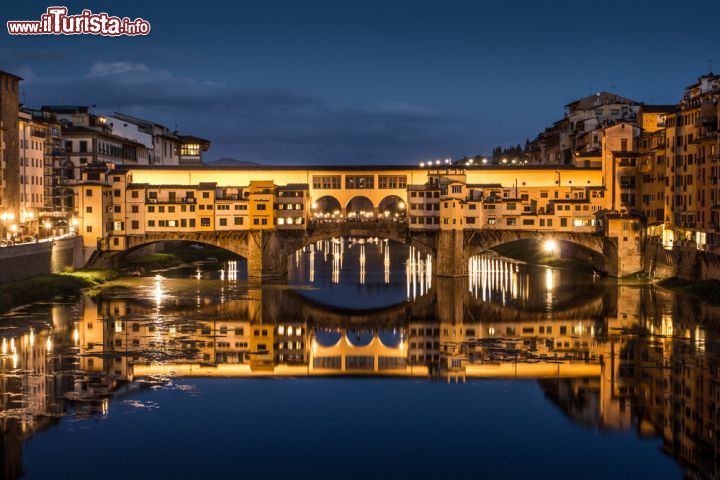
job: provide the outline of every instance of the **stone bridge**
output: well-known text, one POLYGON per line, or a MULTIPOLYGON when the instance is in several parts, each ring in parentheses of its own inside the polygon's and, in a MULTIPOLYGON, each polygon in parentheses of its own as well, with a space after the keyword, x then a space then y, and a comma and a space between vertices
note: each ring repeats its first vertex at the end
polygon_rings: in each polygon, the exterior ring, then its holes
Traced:
POLYGON ((127 236, 128 249, 121 252, 104 252, 93 260, 92 266, 120 266, 128 252, 153 243, 172 241, 185 241, 215 246, 232 252, 247 259, 249 278, 267 281, 280 281, 286 276, 289 256, 304 247, 319 241, 340 237, 375 237, 394 241, 417 248, 420 252, 433 256, 435 274, 441 277, 462 277, 467 275, 468 261, 471 257, 496 246, 520 240, 542 241, 552 239, 563 245, 563 254, 586 261, 599 271, 613 275, 617 275, 617 241, 599 234, 524 230, 454 230, 426 231, 409 229, 406 223, 398 222, 349 222, 311 223, 306 230, 262 230, 148 233, 143 235, 127 236))

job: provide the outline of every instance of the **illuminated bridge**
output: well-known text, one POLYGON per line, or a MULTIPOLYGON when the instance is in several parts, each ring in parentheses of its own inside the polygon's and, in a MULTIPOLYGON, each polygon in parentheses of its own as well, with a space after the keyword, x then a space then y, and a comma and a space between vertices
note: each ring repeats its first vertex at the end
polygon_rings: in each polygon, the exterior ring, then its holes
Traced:
POLYGON ((288 257, 301 248, 323 240, 342 237, 373 237, 400 242, 434 258, 435 275, 451 277, 466 276, 469 258, 493 247, 520 240, 553 241, 564 254, 592 264, 597 270, 619 276, 640 270, 641 228, 638 218, 625 214, 606 215, 612 205, 605 194, 603 171, 598 168, 492 168, 480 171, 447 166, 430 170, 410 167, 325 167, 321 168, 279 167, 213 168, 122 167, 91 179, 88 172, 76 185, 76 223, 94 265, 118 264, 128 252, 156 242, 189 241, 220 247, 248 259, 248 276, 268 281, 285 277, 288 257), (622 250, 623 262, 617 260, 622 250))

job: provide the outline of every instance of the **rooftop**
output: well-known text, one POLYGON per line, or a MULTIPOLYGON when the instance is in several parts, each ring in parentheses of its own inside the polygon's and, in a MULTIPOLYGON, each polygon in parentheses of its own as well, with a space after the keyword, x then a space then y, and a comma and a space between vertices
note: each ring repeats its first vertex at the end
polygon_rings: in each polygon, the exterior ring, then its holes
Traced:
MULTIPOLYGON (((184 165, 177 166, 163 165, 143 165, 139 166, 129 165, 117 166, 118 171, 214 171, 236 171, 240 172, 255 171, 337 171, 341 172, 354 171, 428 171, 427 167, 410 164, 390 165, 383 165, 240 165, 234 166, 184 165)), ((501 170, 524 170, 528 171, 539 170, 585 171, 599 171, 602 167, 578 167, 570 165, 523 165, 502 164, 498 165, 476 165, 460 168, 466 171, 501 170)))

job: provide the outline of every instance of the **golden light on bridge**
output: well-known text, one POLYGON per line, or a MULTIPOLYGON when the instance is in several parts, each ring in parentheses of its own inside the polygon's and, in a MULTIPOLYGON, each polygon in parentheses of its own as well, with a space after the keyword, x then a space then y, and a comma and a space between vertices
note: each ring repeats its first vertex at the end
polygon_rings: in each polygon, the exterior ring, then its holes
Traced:
POLYGON ((544 242, 543 247, 543 248, 547 254, 554 255, 558 250, 558 245, 556 241, 551 239, 544 242))

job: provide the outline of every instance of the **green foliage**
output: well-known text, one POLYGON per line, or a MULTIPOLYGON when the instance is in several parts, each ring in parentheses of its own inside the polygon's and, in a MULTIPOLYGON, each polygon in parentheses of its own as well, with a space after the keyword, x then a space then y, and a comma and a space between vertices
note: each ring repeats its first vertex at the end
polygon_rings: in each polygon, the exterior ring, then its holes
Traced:
POLYGON ((76 295, 83 289, 97 286, 117 278, 120 274, 113 270, 80 270, 76 271, 67 271, 57 274, 36 276, 13 282, 0 283, 0 313, 18 306, 38 301, 49 300, 56 297, 76 295))
POLYGON ((644 284, 642 283, 650 283, 651 279, 647 272, 641 271, 624 276, 619 279, 625 284, 632 283, 644 284))

